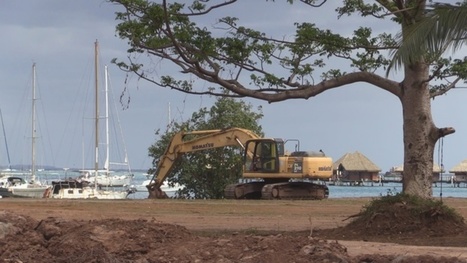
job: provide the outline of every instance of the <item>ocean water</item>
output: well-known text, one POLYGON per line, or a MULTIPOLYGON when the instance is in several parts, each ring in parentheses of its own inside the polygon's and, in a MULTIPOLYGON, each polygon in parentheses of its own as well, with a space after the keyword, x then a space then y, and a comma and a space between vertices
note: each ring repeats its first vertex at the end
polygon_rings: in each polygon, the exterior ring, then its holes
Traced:
MULTIPOLYGON (((402 183, 386 183, 382 185, 375 183, 373 185, 355 186, 345 186, 329 185, 329 198, 345 198, 368 197, 376 197, 398 193, 402 191, 402 183)), ((461 185, 461 187, 457 187, 452 184, 448 183, 438 184, 433 187, 433 197, 446 197, 467 198, 467 187, 461 185)), ((54 170, 52 171, 37 171, 37 179, 43 183, 49 184, 55 180, 61 180, 78 177, 79 173, 75 171, 54 170)), ((147 189, 141 184, 148 179, 147 174, 143 172, 133 172, 134 174, 133 182, 132 186, 139 190, 128 197, 131 199, 144 199, 148 197, 147 189)), ((20 171, 17 175, 21 175, 20 171)))
MULTIPOLYGON (((390 195, 402 192, 402 183, 387 183, 382 186, 375 184, 372 186, 334 186, 332 185, 328 186, 329 190, 329 198, 338 198, 361 197, 377 197, 385 195, 390 195)), ((435 186, 433 186, 433 197, 446 197, 467 198, 467 187, 457 187, 454 185, 446 183, 440 184, 439 183, 435 186)))

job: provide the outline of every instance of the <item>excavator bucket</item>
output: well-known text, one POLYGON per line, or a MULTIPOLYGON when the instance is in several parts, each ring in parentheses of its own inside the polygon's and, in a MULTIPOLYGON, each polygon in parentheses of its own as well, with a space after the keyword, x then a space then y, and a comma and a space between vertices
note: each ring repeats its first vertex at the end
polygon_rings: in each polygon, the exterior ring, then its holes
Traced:
POLYGON ((164 199, 168 198, 167 194, 158 187, 157 188, 156 183, 152 183, 148 185, 147 184, 147 188, 149 193, 148 199, 164 199))

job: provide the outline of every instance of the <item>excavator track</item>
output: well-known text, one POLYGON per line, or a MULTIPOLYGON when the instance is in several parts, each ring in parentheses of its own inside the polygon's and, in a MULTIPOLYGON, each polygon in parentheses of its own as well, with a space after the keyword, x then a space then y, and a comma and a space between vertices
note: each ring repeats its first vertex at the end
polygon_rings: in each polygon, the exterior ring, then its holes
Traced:
POLYGON ((320 200, 328 198, 329 194, 329 190, 327 186, 313 183, 309 182, 281 182, 283 183, 266 184, 262 189, 262 199, 276 199, 309 200, 320 200))
POLYGON ((248 183, 243 183, 233 184, 227 185, 225 189, 224 190, 224 197, 227 199, 261 199, 261 193, 262 189, 265 184, 264 182, 250 182, 248 183))

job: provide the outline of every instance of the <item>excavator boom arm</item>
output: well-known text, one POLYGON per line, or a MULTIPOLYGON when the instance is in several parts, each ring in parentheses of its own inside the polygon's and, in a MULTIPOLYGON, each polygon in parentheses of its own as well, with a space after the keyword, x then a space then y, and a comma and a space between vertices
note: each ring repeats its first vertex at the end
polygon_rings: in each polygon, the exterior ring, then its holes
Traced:
POLYGON ((166 150, 164 154, 160 159, 150 185, 155 188, 160 188, 163 182, 173 169, 174 164, 182 155, 186 153, 229 146, 239 146, 243 148, 246 142, 251 139, 258 139, 260 137, 251 131, 246 129, 236 128, 229 128, 231 129, 217 130, 210 130, 186 132, 182 132, 175 134, 166 150))

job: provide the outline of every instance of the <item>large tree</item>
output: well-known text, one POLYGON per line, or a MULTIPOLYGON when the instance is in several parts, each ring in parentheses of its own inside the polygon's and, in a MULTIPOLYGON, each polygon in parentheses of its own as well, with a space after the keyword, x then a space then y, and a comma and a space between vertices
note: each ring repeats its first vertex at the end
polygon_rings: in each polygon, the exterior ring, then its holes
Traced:
MULTIPOLYGON (((176 194, 180 197, 186 197, 218 199, 223 197, 226 185, 238 182, 242 172, 242 157, 241 150, 237 147, 225 147, 184 154, 176 165, 167 179, 170 185, 177 183, 185 187, 176 194)), ((263 137, 262 129, 258 122, 263 116, 260 107, 255 111, 251 104, 231 98, 218 98, 214 104, 210 109, 202 108, 198 111, 193 113, 190 119, 186 121, 180 122, 173 121, 165 132, 156 132, 160 137, 149 149, 149 156, 153 158, 153 165, 157 166, 161 157, 164 153, 175 133, 183 131, 225 129, 227 128, 236 127, 248 129, 263 137)), ((151 169, 148 173, 153 173, 156 169, 151 169)))
MULTIPOLYGON (((405 193, 427 198, 432 196, 433 155, 436 142, 442 137, 454 132, 454 128, 440 128, 435 125, 431 112, 431 100, 434 96, 442 94, 458 82, 466 79, 465 60, 454 60, 437 57, 420 57, 403 66, 403 80, 398 81, 387 78, 384 71, 390 64, 389 53, 399 47, 396 37, 383 31, 375 35, 371 27, 362 26, 351 28, 349 23, 339 25, 340 34, 328 29, 317 27, 313 20, 317 11, 337 2, 322 0, 286 1, 291 3, 303 5, 302 10, 309 8, 309 21, 294 23, 295 29, 292 36, 274 36, 274 32, 263 32, 242 26, 233 11, 230 16, 217 17, 216 24, 206 23, 205 19, 220 16, 221 11, 246 10, 255 3, 256 12, 264 12, 280 3, 263 2, 264 8, 258 9, 258 1, 246 1, 238 2, 234 0, 214 1, 204 0, 192 1, 191 5, 165 1, 151 2, 143 0, 109 0, 123 5, 124 11, 117 13, 117 32, 120 37, 127 40, 130 47, 127 61, 114 61, 123 69, 160 86, 192 94, 226 95, 225 90, 229 90, 228 96, 250 97, 270 102, 277 102, 292 99, 308 99, 329 90, 358 82, 367 83, 384 90, 399 98, 402 108, 404 147, 404 168, 403 189, 405 193), (146 63, 142 54, 160 58, 161 63, 168 62, 171 69, 178 68, 184 75, 180 76, 174 71, 170 74, 156 78, 153 59, 146 63), (196 79, 213 83, 209 88, 197 84, 196 79), (243 5, 240 9, 233 9, 238 5, 243 5)), ((349 15, 357 15, 367 19, 385 19, 384 23, 392 23, 395 31, 399 30, 403 32, 411 26, 420 22, 426 15, 427 1, 419 0, 372 1, 354 0, 344 0, 336 10, 336 18, 349 15)), ((365 25, 380 24, 374 20, 360 23, 365 25)), ((273 17, 271 21, 284 20, 284 17, 273 17)))

